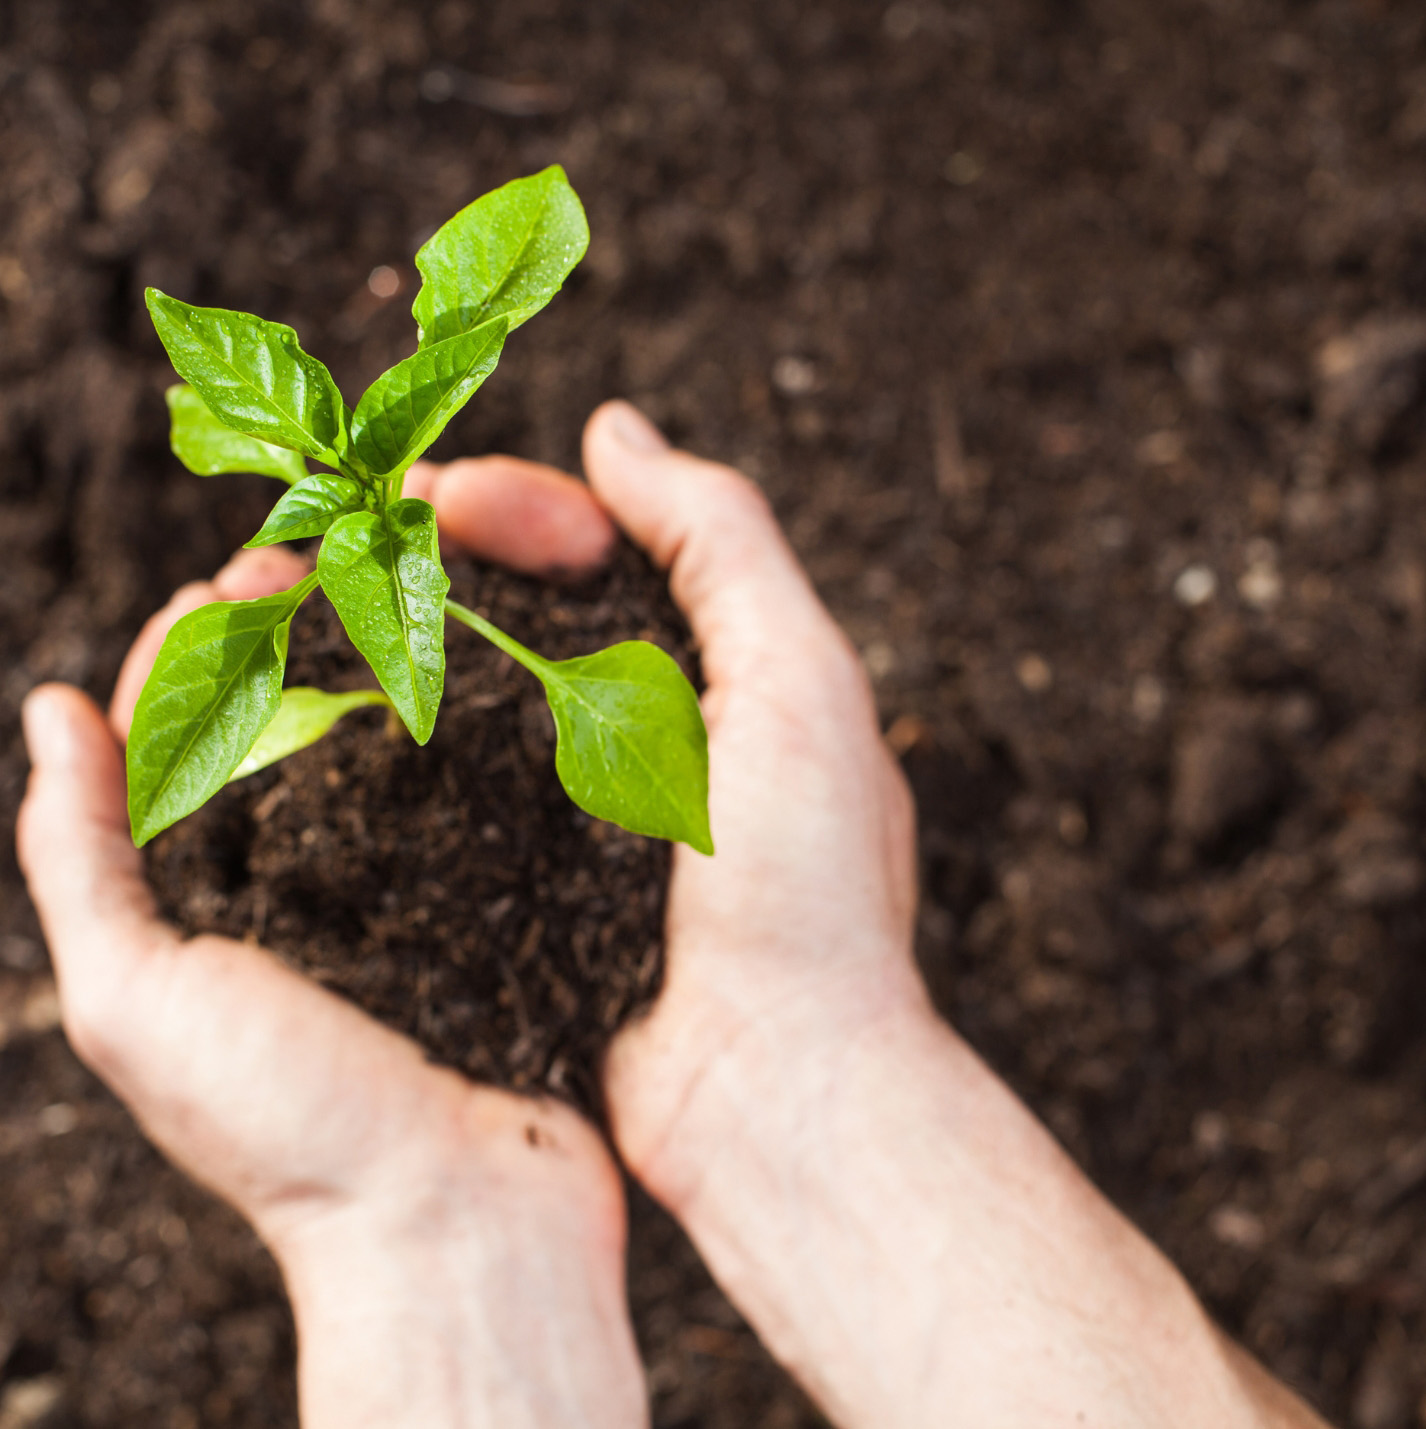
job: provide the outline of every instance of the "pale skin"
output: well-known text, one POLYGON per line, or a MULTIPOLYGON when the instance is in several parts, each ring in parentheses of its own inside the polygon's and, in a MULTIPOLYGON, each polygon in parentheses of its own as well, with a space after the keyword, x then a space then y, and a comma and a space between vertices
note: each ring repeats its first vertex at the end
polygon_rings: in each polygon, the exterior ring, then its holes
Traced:
MULTIPOLYGON (((500 457, 412 469, 406 492, 433 500, 447 542, 526 571, 554 573, 597 566, 621 528, 665 569, 702 650, 716 858, 677 849, 669 894, 667 986, 651 1015, 616 1039, 605 1074, 617 1151, 630 1171, 683 1223, 728 1294, 836 1424, 848 1429, 1158 1429, 1306 1429, 1322 1422, 1215 1329, 1174 1269, 1084 1179, 1047 1133, 931 1009, 911 959, 915 875, 913 810, 854 651, 820 604, 758 492, 735 472, 672 450, 631 406, 611 402, 594 414, 584 436, 588 486, 547 468, 500 457)), ((52 948, 69 1039, 167 1152, 254 1223, 282 1266, 298 1318, 303 1425, 635 1429, 649 1418, 623 1291, 624 1206, 614 1161, 597 1133, 569 1108, 473 1086, 254 947, 209 937, 185 942, 158 920, 128 835, 120 740, 163 633, 187 608, 286 588, 304 568, 281 550, 241 555, 211 582, 183 588, 140 635, 119 679, 109 720, 75 690, 46 685, 24 708, 33 772, 19 826, 19 852, 52 948)))

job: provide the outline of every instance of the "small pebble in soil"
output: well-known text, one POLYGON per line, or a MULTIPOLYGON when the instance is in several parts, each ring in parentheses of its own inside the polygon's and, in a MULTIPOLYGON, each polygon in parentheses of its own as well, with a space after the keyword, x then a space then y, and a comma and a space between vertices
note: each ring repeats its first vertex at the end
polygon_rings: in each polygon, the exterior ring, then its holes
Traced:
POLYGON ((57 1408, 63 1396, 63 1386, 58 1376, 48 1375, 39 1377, 14 1381, 6 1386, 0 1396, 0 1425, 7 1429, 24 1429, 31 1425, 37 1425, 57 1408))
POLYGON ((67 1103, 54 1103, 42 1109, 36 1117, 37 1126, 43 1135, 50 1137, 67 1135, 77 1127, 79 1120, 79 1115, 75 1107, 67 1103))
POLYGON ((786 355, 777 359, 772 370, 772 383, 779 391, 788 396, 804 396, 814 391, 817 385, 817 372, 814 364, 805 358, 793 355, 786 355))
POLYGON ((1222 1243, 1237 1249, 1252 1251, 1259 1249, 1266 1239, 1266 1229, 1260 1216, 1244 1208, 1226 1204, 1216 1209, 1210 1217, 1209 1225, 1214 1236, 1222 1243))
POLYGON ((1176 601, 1188 608, 1196 608, 1206 603, 1216 594, 1218 582, 1216 574, 1207 564, 1195 563, 1185 568, 1174 581, 1173 591, 1176 601))
POLYGON ((1269 564, 1257 564, 1249 567, 1239 579, 1238 590, 1244 602, 1258 610, 1266 610, 1277 604, 1282 594, 1282 579, 1275 567, 1269 564))

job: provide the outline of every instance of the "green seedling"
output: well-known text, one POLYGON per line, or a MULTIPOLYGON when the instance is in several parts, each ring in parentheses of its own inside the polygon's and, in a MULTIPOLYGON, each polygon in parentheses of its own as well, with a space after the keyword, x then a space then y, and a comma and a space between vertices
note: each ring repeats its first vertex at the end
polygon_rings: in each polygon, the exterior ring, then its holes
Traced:
POLYGON ((682 841, 709 855, 713 852, 707 809, 707 738, 696 695, 670 656, 647 642, 630 641, 576 659, 546 660, 449 597, 431 505, 402 495, 403 475, 495 368, 509 333, 549 303, 587 248, 588 228, 580 201, 557 166, 486 194, 446 223, 415 256, 423 281, 412 310, 418 326, 418 350, 381 376, 349 409, 325 366, 302 350, 293 329, 240 312, 194 307, 149 288, 145 302, 182 383, 168 390, 172 449, 198 475, 256 471, 288 484, 249 546, 322 537, 315 572, 285 592, 253 600, 209 604, 179 619, 168 635, 136 705, 127 750, 130 819, 135 844, 142 845, 224 787, 318 740, 350 709, 379 703, 393 708, 419 745, 430 739, 444 688, 446 618, 468 625, 541 681, 556 723, 556 770, 571 799, 588 813, 642 834, 682 841), (303 602, 320 585, 382 689, 337 694, 304 687, 282 689, 291 624, 303 602))

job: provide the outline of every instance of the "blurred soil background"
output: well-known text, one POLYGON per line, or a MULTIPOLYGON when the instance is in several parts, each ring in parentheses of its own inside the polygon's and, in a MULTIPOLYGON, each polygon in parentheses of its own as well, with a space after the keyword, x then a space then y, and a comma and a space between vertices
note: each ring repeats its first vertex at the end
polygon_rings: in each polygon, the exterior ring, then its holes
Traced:
MULTIPOLYGON (((258 524, 266 482, 189 478, 167 452, 162 390, 172 376, 140 303, 144 285, 294 323, 344 387, 359 389, 410 343, 415 247, 458 206, 506 179, 561 161, 588 205, 595 241, 564 295, 518 341, 437 454, 499 449, 575 467, 581 420, 602 397, 632 395, 682 443, 740 465, 763 484, 875 679, 887 730, 920 796, 924 879, 920 953, 941 1006, 1125 1210, 1174 1257, 1219 1318, 1335 1421, 1359 1429, 1426 1425, 1426 712, 1426 10, 1409 0, 755 0, 691 6, 618 0, 313 0, 4 0, 0 22, 0 818, 7 841, 26 772, 15 713, 34 682, 69 679, 106 698, 129 638, 178 583, 210 573, 258 524)), ((292 1334, 275 1269, 243 1227, 162 1161, 63 1044, 42 943, 6 846, 0 850, 0 1426, 292 1426, 292 1334)), ((743 1328, 667 1221, 638 1203, 631 1285, 660 1429, 799 1429, 819 1422, 743 1328)))

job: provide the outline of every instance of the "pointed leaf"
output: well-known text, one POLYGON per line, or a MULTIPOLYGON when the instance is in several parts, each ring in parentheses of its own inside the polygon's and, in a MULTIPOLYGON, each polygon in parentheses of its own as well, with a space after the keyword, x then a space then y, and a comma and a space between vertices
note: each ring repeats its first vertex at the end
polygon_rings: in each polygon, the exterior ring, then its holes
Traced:
POLYGON ((291 619, 318 581, 311 575, 288 591, 255 600, 209 604, 183 617, 170 629, 136 705, 127 748, 129 808, 134 843, 138 846, 201 805, 224 784, 279 709, 291 619))
POLYGON ((589 232, 584 212, 562 169, 556 164, 533 176, 513 181, 473 202, 450 220, 420 249, 415 259, 424 281, 413 306, 423 348, 505 316, 512 330, 547 305, 587 249, 589 232))
POLYGON ((638 833, 681 841, 710 856, 714 852, 709 825, 707 735, 696 693, 670 656, 648 642, 625 642, 587 657, 553 662, 535 654, 476 612, 448 599, 446 613, 484 636, 542 680, 557 729, 557 772, 568 794, 584 811, 638 833))
POLYGON ((460 334, 436 345, 420 349, 380 377, 361 398, 352 419, 352 451, 374 476, 390 476, 405 470, 434 441, 451 417, 458 411, 497 365, 507 331, 505 320, 499 319, 471 332, 460 334))
POLYGON ((547 663, 541 676, 557 727, 557 772, 570 798, 586 812, 635 832, 688 843, 704 855, 714 853, 708 817, 708 768, 707 735, 696 693, 670 656, 648 642, 630 641, 586 657, 547 663))
POLYGON ((291 484, 308 475, 308 469, 301 454, 235 432, 213 416, 195 389, 188 384, 174 384, 165 393, 170 413, 170 448, 190 472, 205 477, 219 474, 249 472, 275 477, 291 484))
POLYGON ((435 512, 428 502, 407 498, 377 511, 342 516, 328 531, 318 557, 318 577, 356 648, 365 656, 417 743, 424 744, 430 738, 443 688, 445 667, 443 602, 450 583, 439 560, 435 512))
POLYGON ((144 294, 153 322, 175 368, 197 391, 212 414, 235 431, 337 465, 337 452, 344 446, 341 396, 324 364, 302 351, 293 328, 238 311, 193 307, 150 287, 144 294))
POLYGON ((340 516, 367 509, 366 493, 360 483, 353 479, 330 473, 317 473, 305 478, 292 487, 275 505, 258 533, 245 544, 250 548, 272 545, 279 542, 303 539, 323 534, 340 516))
POLYGON ((375 705, 390 706, 390 701, 380 690, 363 690, 341 693, 331 693, 310 687, 297 686, 283 689, 278 713, 263 731, 247 756, 232 773, 228 782, 240 780, 313 744, 326 735, 340 718, 353 709, 375 705))

